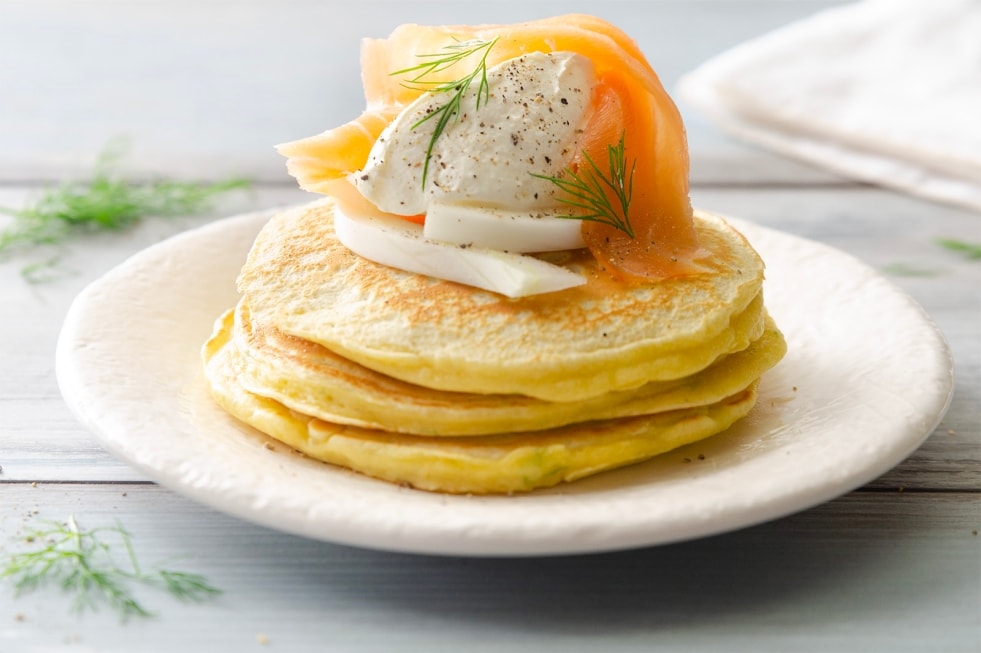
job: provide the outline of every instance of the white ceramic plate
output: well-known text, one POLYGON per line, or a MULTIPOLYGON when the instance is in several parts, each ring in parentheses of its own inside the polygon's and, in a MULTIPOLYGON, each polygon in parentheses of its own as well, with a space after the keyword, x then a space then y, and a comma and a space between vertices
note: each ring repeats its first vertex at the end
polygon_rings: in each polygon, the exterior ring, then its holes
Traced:
POLYGON ((73 303, 58 344, 57 366, 59 383, 70 408, 107 448, 161 484, 221 511, 277 529, 330 541, 380 549, 457 555, 537 555, 603 551, 663 543, 718 533, 776 518, 827 501, 874 479, 907 457, 935 429, 947 407, 952 389, 952 365, 945 339, 914 301, 862 263, 825 245, 734 220, 767 261, 766 302, 790 344, 786 359, 763 379, 760 403, 750 417, 725 433, 641 464, 549 490, 511 497, 447 496, 398 487, 305 458, 227 416, 208 399, 198 353, 219 313, 236 302, 235 278, 256 233, 271 214, 262 212, 229 219, 183 234, 143 251, 88 287, 73 303))

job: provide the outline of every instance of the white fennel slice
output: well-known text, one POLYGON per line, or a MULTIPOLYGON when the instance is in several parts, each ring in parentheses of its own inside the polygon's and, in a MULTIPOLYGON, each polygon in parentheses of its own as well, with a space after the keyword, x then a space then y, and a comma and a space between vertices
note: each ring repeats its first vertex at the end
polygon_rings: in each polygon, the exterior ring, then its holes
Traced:
POLYGON ((422 226, 398 218, 381 215, 360 215, 355 211, 348 212, 338 202, 334 214, 335 230, 341 243, 358 255, 375 262, 411 272, 456 282, 494 292, 513 298, 556 291, 584 284, 585 277, 569 270, 526 255, 435 241, 424 237, 422 226))
POLYGON ((569 250, 586 247, 581 235, 581 221, 557 216, 570 214, 568 210, 556 209, 539 211, 534 214, 512 212, 502 209, 443 203, 430 203, 427 209, 423 234, 429 239, 465 245, 470 245, 508 252, 539 252, 569 250))

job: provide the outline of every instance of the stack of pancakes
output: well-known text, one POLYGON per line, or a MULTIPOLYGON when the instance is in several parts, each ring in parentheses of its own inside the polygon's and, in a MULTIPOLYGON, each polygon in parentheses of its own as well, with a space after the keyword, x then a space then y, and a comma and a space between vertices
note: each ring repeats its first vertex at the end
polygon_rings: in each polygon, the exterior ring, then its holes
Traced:
POLYGON ((748 413, 755 403, 758 378, 785 355, 785 341, 766 313, 762 299, 763 262, 744 238, 721 219, 697 212, 695 222, 701 245, 710 253, 702 260, 703 272, 649 283, 617 282, 585 249, 540 255, 587 277, 587 283, 577 288, 516 299, 376 264, 349 251, 334 235, 331 199, 278 213, 260 232, 239 277, 240 302, 220 318, 203 351, 207 380, 216 399, 230 414, 309 456, 381 479, 422 489, 456 493, 510 493, 553 485, 638 461, 718 433, 748 413))

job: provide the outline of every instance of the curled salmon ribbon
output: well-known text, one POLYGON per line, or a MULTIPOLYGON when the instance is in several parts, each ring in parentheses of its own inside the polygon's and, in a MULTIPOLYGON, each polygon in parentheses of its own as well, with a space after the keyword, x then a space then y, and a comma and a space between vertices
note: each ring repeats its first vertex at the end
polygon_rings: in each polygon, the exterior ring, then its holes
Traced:
MULTIPOLYGON (((450 44, 461 41, 498 39, 486 56, 489 67, 531 52, 574 52, 592 60, 597 77, 586 125, 571 167, 575 169, 586 154, 595 161, 606 161, 608 148, 624 138, 625 159, 633 164, 633 193, 629 214, 634 237, 606 224, 583 221, 583 239, 595 257, 619 277, 662 278, 698 271, 696 260, 705 254, 698 247, 689 195, 689 162, 686 136, 680 113, 636 43, 614 25, 593 16, 574 14, 512 25, 448 26, 401 25, 386 39, 365 39, 362 46, 362 77, 367 108, 358 118, 320 134, 278 146, 279 152, 287 157, 287 169, 303 189, 328 194, 332 182, 363 168, 378 136, 404 108, 424 92, 407 86, 390 73, 417 65, 419 55, 436 52, 450 44)), ((431 82, 453 81, 455 71, 443 71, 444 78, 432 75, 431 82)))

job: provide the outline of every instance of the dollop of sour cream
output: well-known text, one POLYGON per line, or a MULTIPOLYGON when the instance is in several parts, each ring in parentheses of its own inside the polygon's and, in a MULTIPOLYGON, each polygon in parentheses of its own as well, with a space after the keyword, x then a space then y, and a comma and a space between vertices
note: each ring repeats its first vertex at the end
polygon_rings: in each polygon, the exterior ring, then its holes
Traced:
POLYGON ((378 138, 363 169, 352 178, 359 191, 381 210, 401 215, 425 214, 432 204, 477 206, 528 213, 557 206, 555 184, 532 175, 557 176, 571 159, 589 106, 595 74, 591 60, 570 52, 531 53, 505 62, 487 71, 488 96, 478 109, 476 82, 462 99, 459 111, 433 145, 425 188, 422 184, 424 165, 437 119, 420 122, 448 101, 447 93, 428 93, 406 108, 378 138))
POLYGON ((476 80, 461 98, 459 110, 434 141, 437 118, 425 119, 449 101, 449 92, 427 93, 405 108, 379 136, 363 169, 348 177, 363 197, 383 212, 405 216, 426 215, 424 226, 416 231, 384 224, 377 216, 360 215, 342 203, 338 204, 338 235, 347 247, 367 258, 407 270, 477 286, 514 297, 557 290, 585 283, 585 278, 562 268, 519 254, 583 247, 580 220, 564 218, 575 211, 559 200, 561 190, 545 177, 558 177, 576 154, 577 142, 586 122, 596 75, 590 59, 571 52, 535 53, 506 61, 487 71, 487 98, 480 98, 476 80), (472 274, 479 258, 480 274, 472 274))

